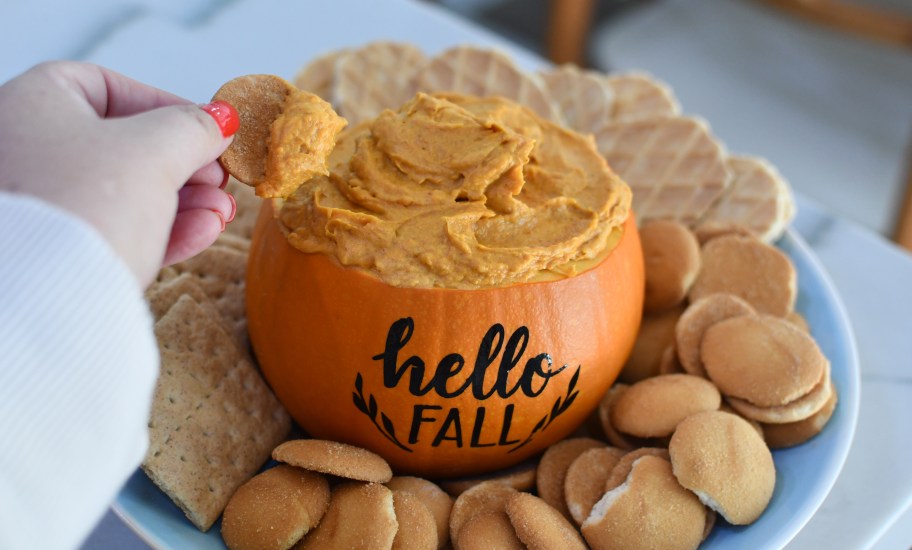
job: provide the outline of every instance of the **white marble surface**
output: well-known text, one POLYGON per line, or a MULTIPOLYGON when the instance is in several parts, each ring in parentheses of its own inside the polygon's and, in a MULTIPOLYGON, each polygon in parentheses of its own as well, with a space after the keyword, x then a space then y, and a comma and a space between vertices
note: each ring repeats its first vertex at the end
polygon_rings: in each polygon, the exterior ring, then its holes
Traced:
MULTIPOLYGON (((14 32, 0 35, 0 81, 45 58, 83 58, 100 62, 140 79, 200 101, 207 99, 219 83, 244 72, 271 72, 290 76, 310 57, 325 50, 379 38, 407 39, 433 51, 455 43, 471 41, 510 47, 498 38, 427 6, 402 0, 385 0, 381 5, 364 0, 362 12, 381 13, 379 17, 351 18, 353 0, 331 3, 237 0, 230 2, 203 0, 157 4, 151 0, 90 0, 74 6, 46 1, 0 8, 3 19, 14 32), (54 19, 48 23, 34 14, 54 19)), ((800 196, 796 229, 807 240, 832 277, 854 325, 862 367, 862 401, 857 434, 843 472, 820 511, 792 542, 789 548, 876 548, 880 550, 906 549, 912 546, 912 516, 906 512, 912 499, 912 375, 912 258, 876 235, 800 196)), ((109 514, 86 543, 84 548, 147 548, 115 516, 109 514)), ((535 66, 536 58, 518 53, 522 64, 535 66)))

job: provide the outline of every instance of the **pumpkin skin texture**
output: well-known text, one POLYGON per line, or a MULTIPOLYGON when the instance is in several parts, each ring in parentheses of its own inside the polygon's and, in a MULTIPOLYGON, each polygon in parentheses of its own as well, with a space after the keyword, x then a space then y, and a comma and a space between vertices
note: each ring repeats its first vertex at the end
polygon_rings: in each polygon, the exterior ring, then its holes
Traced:
POLYGON ((247 274, 247 313, 251 341, 264 376, 294 419, 313 437, 363 446, 383 456, 399 475, 409 474, 435 478, 478 474, 517 464, 570 434, 588 417, 617 376, 633 346, 641 317, 644 288, 644 267, 638 234, 631 214, 617 247, 596 267, 570 278, 475 290, 431 289, 391 287, 365 271, 342 266, 328 255, 304 253, 290 246, 275 219, 272 204, 266 201, 253 234, 247 274))

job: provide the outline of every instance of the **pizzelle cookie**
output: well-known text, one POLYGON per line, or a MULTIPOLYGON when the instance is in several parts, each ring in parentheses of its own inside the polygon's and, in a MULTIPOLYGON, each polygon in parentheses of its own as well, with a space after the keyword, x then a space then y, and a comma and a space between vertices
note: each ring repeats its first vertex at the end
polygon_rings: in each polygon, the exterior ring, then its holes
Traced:
POLYGON ((735 415, 719 411, 708 411, 690 416, 679 424, 669 444, 669 451, 674 474, 680 484, 695 493, 702 502, 719 513, 729 522, 735 525, 744 525, 755 521, 766 508, 772 496, 776 480, 776 472, 771 453, 760 435, 743 419, 735 415))
POLYGON ((588 438, 572 438, 560 441, 548 447, 540 459, 536 475, 536 486, 538 495, 546 502, 557 510, 565 517, 571 517, 564 496, 564 484, 568 469, 574 460, 586 450, 594 448, 605 447, 603 442, 588 438))
POLYGON ((787 404, 805 395, 821 382, 825 374, 828 362, 812 338, 784 319, 768 315, 749 315, 728 319, 715 324, 707 330, 701 345, 701 356, 708 375, 723 395, 742 399, 758 407, 774 407, 787 404))
POLYGON ((567 127, 581 133, 588 134, 597 132, 611 117, 615 102, 614 93, 609 84, 598 73, 583 70, 573 65, 562 65, 539 73, 541 79, 567 127))
POLYGON ((384 486, 376 483, 346 482, 332 488, 329 506, 318 526, 305 536, 296 547, 301 550, 315 550, 336 549, 340 550, 357 549, 391 548, 398 528, 392 492, 384 486))
POLYGON ((368 482, 383 483, 390 481, 392 472, 387 462, 380 456, 368 450, 339 442, 313 439, 299 439, 285 442, 274 449, 271 454, 274 460, 305 469, 338 476, 348 479, 368 482))
POLYGON ((729 184, 730 176, 725 162, 726 154, 723 145, 713 137, 707 124, 702 120, 690 117, 663 117, 610 122, 595 134, 597 146, 609 165, 630 187, 633 194, 633 207, 640 223, 655 219, 673 219, 688 225, 696 223, 723 193, 729 184))
POLYGON ((607 493, 596 503, 581 529, 586 542, 595 550, 622 548, 632 550, 662 548, 697 548, 702 539, 706 520, 705 508, 694 494, 681 486, 675 478, 668 460, 655 456, 643 456, 633 464, 630 473, 622 484, 607 493))
POLYGON ((605 83, 613 92, 615 99, 610 117, 613 121, 625 121, 641 119, 669 117, 679 116, 681 110, 679 104, 672 91, 668 85, 645 73, 639 72, 615 73, 602 77, 605 83))
POLYGON ((784 317, 793 309, 797 295, 797 276, 793 264, 783 252, 755 238, 732 235, 712 239, 702 249, 702 268, 690 291, 689 299, 693 302, 714 293, 727 293, 736 295, 746 301, 759 312, 784 317))
POLYGON ((453 504, 453 499, 438 485, 426 479, 409 476, 394 476, 385 485, 393 491, 408 492, 414 494, 430 511, 435 521, 438 541, 438 548, 443 548, 450 541, 449 532, 449 519, 453 504))
POLYGON ((732 174, 732 182, 727 192, 712 207, 700 222, 700 226, 715 226, 736 225, 743 226, 764 242, 772 242, 779 238, 794 216, 795 209, 790 187, 775 167, 765 160, 753 157, 732 156, 727 159, 728 166, 732 174))
POLYGON ((670 309, 682 303, 700 270, 701 262, 700 248, 696 238, 686 226, 673 220, 655 220, 646 223, 639 229, 645 265, 645 286, 644 309, 645 313, 653 313, 670 309))
POLYGON ((604 493, 604 486, 614 467, 625 454, 623 450, 613 447, 596 447, 585 451, 573 461, 567 471, 564 484, 564 491, 565 501, 572 518, 580 526, 588 516, 592 507, 601 497, 604 493))
POLYGON ((721 402, 721 395, 713 383, 701 377, 688 374, 668 374, 645 379, 631 386, 616 400, 611 412, 612 425, 622 432, 642 438, 665 437, 670 436, 679 422, 694 413, 709 410, 717 410, 721 402))
POLYGON ((318 174, 328 174, 327 158, 335 145, 335 138, 346 124, 345 120, 336 115, 329 103, 312 94, 300 90, 285 80, 273 75, 249 75, 236 78, 224 84, 212 99, 226 101, 237 109, 241 125, 232 143, 218 159, 226 171, 240 181, 255 187, 257 196, 267 198, 288 196, 303 182, 318 174))
POLYGON ((417 91, 432 92, 455 92, 483 97, 494 96, 501 96, 519 103, 530 108, 545 119, 560 123, 561 119, 545 89, 535 76, 527 74, 518 68, 507 55, 492 50, 469 46, 458 46, 442 52, 433 57, 415 76, 417 91))
POLYGON ((229 550, 284 550, 292 546, 319 523, 329 505, 330 493, 328 481, 320 474, 284 465, 278 465, 250 479, 235 492, 228 503, 222 518, 221 534, 229 550))
POLYGON ((576 549, 585 550, 587 547, 574 525, 569 522, 565 516, 542 499, 528 493, 518 492, 506 503, 506 511, 519 539, 531 550, 561 549, 572 550, 576 549))
POLYGON ((414 77, 417 71, 426 61, 424 54, 417 48, 409 44, 385 41, 369 43, 338 58, 334 67, 334 77, 331 88, 332 102, 341 115, 354 125, 377 116, 385 109, 396 109, 412 97, 415 93, 414 77))

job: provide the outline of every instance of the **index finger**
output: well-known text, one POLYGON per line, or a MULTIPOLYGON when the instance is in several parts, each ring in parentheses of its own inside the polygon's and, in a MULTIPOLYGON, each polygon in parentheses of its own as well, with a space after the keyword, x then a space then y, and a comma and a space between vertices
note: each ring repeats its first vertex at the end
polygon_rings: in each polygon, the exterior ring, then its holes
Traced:
POLYGON ((81 62, 55 62, 41 67, 53 77, 62 78, 63 84, 68 85, 70 90, 82 96, 101 118, 129 116, 162 107, 193 103, 186 99, 138 81, 112 70, 94 64, 81 62))

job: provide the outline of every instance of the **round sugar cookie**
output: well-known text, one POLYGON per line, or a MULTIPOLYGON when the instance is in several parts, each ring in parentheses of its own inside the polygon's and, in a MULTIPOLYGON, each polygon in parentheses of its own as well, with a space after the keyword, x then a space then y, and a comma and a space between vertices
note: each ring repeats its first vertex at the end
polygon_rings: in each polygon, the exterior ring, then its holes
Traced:
POLYGON ((618 381, 630 384, 658 374, 661 367, 662 357, 665 349, 674 343, 676 326, 684 311, 685 306, 681 305, 661 312, 643 315, 632 351, 618 377, 618 381))
POLYGON ((662 354, 659 365, 658 373, 659 375, 670 374, 687 374, 684 370, 678 358, 678 354, 674 345, 670 345, 665 348, 662 354))
POLYGON ((618 548, 630 550, 665 548, 696 549, 700 544, 706 524, 705 508, 694 494, 681 486, 672 473, 672 468, 668 460, 654 456, 643 456, 635 462, 628 478, 623 484, 608 492, 597 502, 581 529, 586 542, 595 550, 618 548))
POLYGON ((515 466, 482 475, 445 480, 439 482, 441 488, 451 495, 456 497, 467 489, 486 481, 495 481, 509 486, 519 491, 529 491, 535 487, 536 478, 537 460, 528 460, 515 466))
POLYGON ((829 367, 827 367, 821 380, 806 394, 794 400, 780 406, 764 407, 758 407, 747 401, 733 397, 726 398, 729 404, 741 417, 767 423, 789 423, 803 420, 815 414, 826 405, 832 394, 832 387, 829 374, 829 367))
POLYGON ((519 539, 530 549, 539 549, 586 550, 587 547, 574 525, 570 523, 564 515, 546 502, 541 498, 528 493, 518 492, 507 502, 506 511, 519 539))
POLYGON ((392 491, 395 515, 398 527, 392 545, 392 550, 435 550, 438 546, 438 539, 435 518, 419 497, 409 491, 392 491))
POLYGON ((335 486, 332 490, 329 508, 317 526, 303 538, 296 548, 300 550, 312 550, 364 548, 391 548, 398 528, 392 492, 383 485, 375 483, 349 482, 335 486))
POLYGON ((682 486, 694 492, 704 504, 717 511, 730 523, 737 525, 746 525, 756 520, 766 508, 772 496, 776 481, 776 472, 771 453, 760 435, 743 419, 735 415, 719 411, 709 411, 692 415, 679 424, 669 444, 669 451, 675 477, 682 486))
POLYGON ((651 445, 650 441, 624 434, 619 431, 612 425, 611 418, 611 412, 614 403, 619 396, 629 388, 629 384, 615 383, 606 393, 600 401, 597 411, 600 424, 608 442, 613 446, 621 449, 627 451, 641 447, 645 447, 651 445))
POLYGON ((716 323, 729 318, 755 313, 754 309, 748 303, 734 295, 725 293, 719 293, 710 295, 691 303, 680 317, 675 329, 675 342, 678 358, 684 371, 690 374, 706 377, 705 369, 702 362, 700 345, 707 329, 716 323))
POLYGON ((654 220, 643 225, 639 230, 642 244, 645 266, 645 285, 644 312, 651 313, 667 310, 683 302, 690 288, 700 271, 701 257, 699 244, 693 233, 682 223, 671 220, 654 220))
POLYGON ((751 315, 727 319, 713 325, 706 331, 701 344, 701 357, 708 376, 725 396, 739 398, 759 407, 771 407, 784 405, 810 392, 823 378, 828 362, 813 339, 791 323, 781 318, 768 315, 751 315))
POLYGON ((526 546, 518 537, 509 517, 504 510, 476 515, 467 520, 460 530, 458 538, 453 540, 455 550, 527 550, 526 546))
POLYGON ((435 520, 438 543, 438 548, 443 548, 450 541, 449 530, 449 519, 454 499, 438 485, 428 480, 422 478, 409 476, 395 476, 385 484, 389 488, 394 492, 398 491, 409 492, 418 497, 431 513, 435 520))
POLYGON ((387 462, 382 457, 368 450, 339 442, 314 439, 300 439, 285 442, 274 449, 271 456, 274 460, 310 470, 354 480, 379 483, 388 482, 392 476, 392 472, 387 462))
POLYGON ((505 511, 506 503, 517 491, 511 487, 494 481, 488 481, 477 485, 463 492, 454 502, 449 521, 450 540, 458 540, 462 526, 475 515, 482 514, 491 514, 505 511))
POLYGON ((736 235, 729 235, 712 239, 702 249, 702 267, 690 290, 689 296, 691 303, 713 293, 727 293, 736 295, 746 301, 759 312, 783 317, 793 309, 797 295, 797 275, 791 260, 782 252, 756 238, 736 235))
POLYGON ((568 469, 575 459, 588 449, 606 447, 605 443, 592 438, 570 438, 558 442, 548 447, 540 459, 536 474, 536 486, 538 495, 546 502, 557 510, 565 517, 569 518, 570 514, 564 495, 564 484, 568 469))
POLYGON ((777 449, 791 447, 803 443, 820 433, 832 417, 838 401, 837 393, 834 387, 828 401, 817 413, 803 420, 795 422, 779 424, 761 424, 764 438, 768 446, 772 449, 777 449))
POLYGON ((629 387, 615 402, 611 412, 611 423, 617 429, 627 434, 642 438, 663 437, 670 436, 679 422, 691 414, 707 410, 717 410, 721 403, 721 395, 715 385, 704 378, 688 374, 667 374, 645 379, 629 387))
POLYGON ((800 313, 796 311, 792 311, 784 318, 795 325, 799 328, 804 332, 811 334, 811 330, 809 325, 807 321, 800 313))
POLYGON ((293 545, 318 524, 326 511, 330 500, 329 482, 320 474, 284 465, 278 465, 255 476, 239 487, 231 497, 222 515, 221 536, 230 550, 285 550, 293 545))
POLYGON ((653 456, 669 460, 669 454, 667 449, 655 447, 643 447, 628 452, 618 460, 612 469, 603 486, 603 492, 609 491, 623 484, 629 475, 635 462, 645 456, 653 456))
POLYGON ((597 447, 585 451, 573 461, 567 471, 564 484, 564 491, 565 501, 572 518, 579 526, 583 523, 594 505, 605 492, 604 487, 615 465, 626 454, 623 450, 613 447, 597 447))

